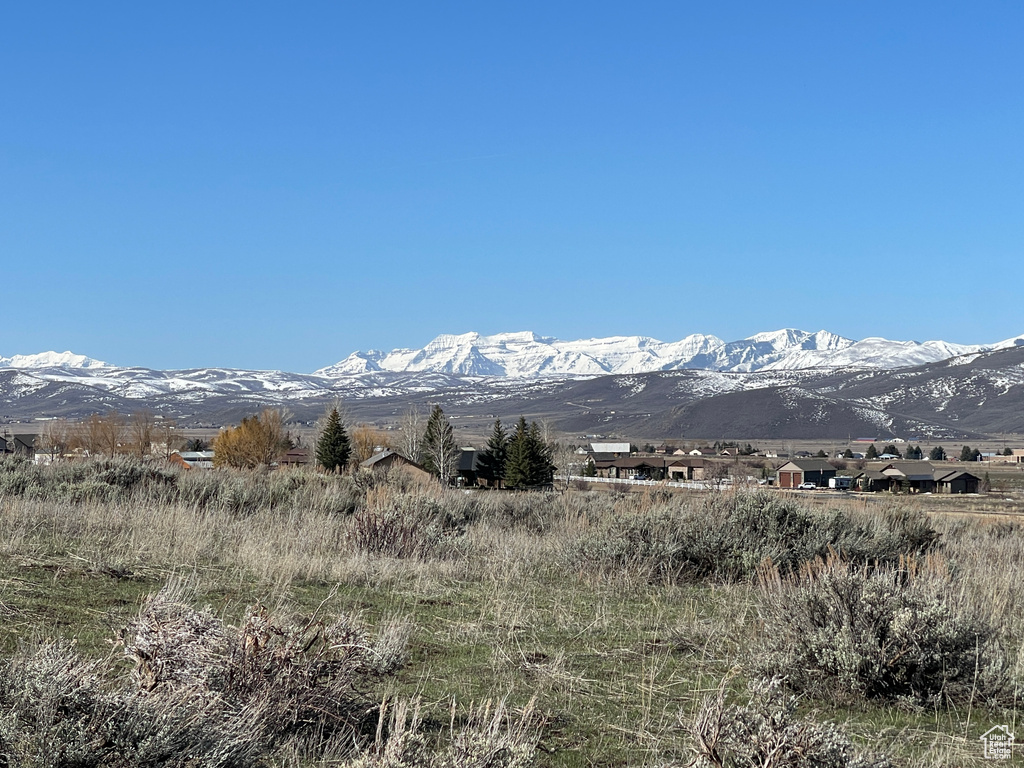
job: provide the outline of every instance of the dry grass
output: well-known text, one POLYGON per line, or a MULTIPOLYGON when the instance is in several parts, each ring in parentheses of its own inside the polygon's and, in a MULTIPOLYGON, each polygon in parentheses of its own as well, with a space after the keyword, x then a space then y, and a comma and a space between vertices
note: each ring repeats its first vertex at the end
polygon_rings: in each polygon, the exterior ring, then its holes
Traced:
MULTIPOLYGON (((917 499, 796 501, 787 513, 742 493, 542 494, 455 493, 369 478, 215 473, 208 476, 136 477, 130 470, 109 467, 70 479, 66 471, 37 472, 19 493, 9 475, 0 488, 0 640, 10 652, 33 635, 73 637, 86 655, 101 659, 108 640, 132 625, 146 596, 175 578, 187 580, 196 596, 179 604, 211 607, 210 618, 252 634, 262 614, 246 608, 260 604, 290 627, 307 627, 311 615, 346 615, 355 628, 377 627, 366 644, 380 656, 377 673, 394 675, 374 700, 390 702, 371 727, 362 765, 394 766, 403 738, 428 750, 432 760, 454 760, 450 747, 465 728, 490 745, 517 733, 508 752, 542 765, 649 765, 687 761, 693 742, 687 723, 732 668, 745 669, 762 633, 757 586, 747 574, 781 551, 796 564, 834 542, 892 556, 921 544, 905 525, 917 510, 917 499), (699 540, 721 542, 722 521, 745 533, 735 551, 743 570, 690 572, 685 579, 656 577, 661 548, 681 520, 699 540), (610 565, 579 556, 582 544, 615 550, 623 521, 647 525, 653 548, 610 565), (809 525, 814 536, 790 537, 792 522, 809 525), (502 701, 500 719, 493 703, 485 717, 474 703, 502 701), (765 511, 774 511, 772 528, 763 528, 765 511)), ((947 569, 951 598, 975 614, 988 616, 1014 664, 1020 657, 1024 531, 1007 517, 933 516, 931 525, 941 535, 929 551, 947 569)), ((887 705, 812 699, 800 700, 796 717, 841 724, 857 749, 876 748, 911 766, 982 765, 976 738, 991 725, 1013 721, 1014 712, 981 706, 910 710, 887 705)), ((278 764, 313 765, 327 754, 295 744, 278 748, 278 764)), ((733 706, 746 688, 746 672, 729 679, 724 705, 733 706)))

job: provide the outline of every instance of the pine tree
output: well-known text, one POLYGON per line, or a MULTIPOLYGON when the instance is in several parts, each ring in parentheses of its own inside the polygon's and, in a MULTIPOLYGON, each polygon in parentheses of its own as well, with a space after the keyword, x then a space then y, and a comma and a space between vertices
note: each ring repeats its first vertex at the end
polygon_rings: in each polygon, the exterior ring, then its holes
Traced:
POLYGON ((458 448, 455 443, 452 427, 440 406, 435 405, 428 418, 421 448, 423 455, 425 468, 437 477, 443 485, 448 485, 454 476, 459 453, 458 448))
POLYGON ((553 481, 554 467, 552 461, 552 453, 550 447, 544 443, 540 429, 536 422, 527 425, 524 417, 521 417, 509 442, 505 468, 505 482, 510 487, 534 487, 548 485, 553 481))
POLYGON ((340 417, 338 409, 334 408, 329 415, 327 422, 317 441, 315 452, 317 463, 328 472, 342 472, 348 464, 351 449, 347 433, 340 417))
POLYGON ((529 450, 527 443, 528 437, 528 428, 525 418, 521 416, 512 435, 509 440, 507 449, 504 476, 506 485, 513 488, 518 487, 524 487, 529 485, 530 473, 529 450))
POLYGON ((491 481, 495 487, 500 487, 505 475, 505 468, 509 444, 509 437, 499 419, 495 421, 491 436, 488 441, 487 448, 481 453, 480 464, 482 476, 491 481))
POLYGON ((960 456, 960 461, 964 462, 968 462, 974 460, 974 451, 970 447, 965 445, 962 449, 960 456))
POLYGON ((878 457, 878 453, 876 448, 874 444, 872 443, 867 450, 865 457, 868 460, 876 459, 878 457))
POLYGON ((943 447, 941 445, 932 447, 929 453, 929 460, 936 461, 942 461, 946 460, 946 454, 943 447))
POLYGON ((553 481, 554 471, 554 465, 552 459, 552 449, 543 439, 540 428, 536 422, 532 422, 528 432, 528 446, 530 461, 530 478, 532 486, 550 485, 553 481))

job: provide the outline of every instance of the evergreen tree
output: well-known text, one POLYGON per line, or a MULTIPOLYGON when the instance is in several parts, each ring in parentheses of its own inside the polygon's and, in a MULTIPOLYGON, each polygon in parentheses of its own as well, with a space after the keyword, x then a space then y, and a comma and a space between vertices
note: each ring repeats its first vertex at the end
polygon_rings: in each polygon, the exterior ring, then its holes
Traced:
POLYGON ((869 460, 877 459, 878 455, 877 449, 876 449, 874 444, 872 443, 867 450, 865 457, 868 461, 869 460))
POLYGON ((887 454, 895 456, 898 458, 903 458, 900 452, 894 444, 887 444, 883 450, 883 454, 887 454))
POLYGON ((495 422, 486 448, 480 456, 480 471, 483 477, 487 478, 497 487, 501 487, 505 474, 505 468, 509 444, 509 437, 498 418, 495 422))
POLYGON ((533 487, 550 484, 553 479, 554 468, 551 458, 551 449, 544 443, 537 422, 527 425, 524 417, 521 417, 509 442, 505 468, 505 482, 508 487, 533 487))
POLYGON ((906 458, 912 460, 921 460, 923 457, 923 452, 920 446, 912 446, 907 449, 906 458))
POLYGON ((597 477, 597 472, 595 463, 592 458, 588 458, 583 469, 583 477, 597 477))
POLYGON ((974 461, 974 451, 970 447, 965 445, 962 449, 960 456, 960 461, 965 462, 974 461))
POLYGON ((334 408, 329 415, 325 426, 317 441, 315 452, 316 460, 319 466, 329 472, 341 472, 346 468, 351 453, 351 449, 348 436, 340 417, 338 409, 334 408))
POLYGON ((819 450, 816 455, 817 458, 827 458, 827 454, 826 453, 823 449, 819 449, 819 450))
POLYGON ((508 487, 521 487, 529 485, 530 468, 527 442, 528 428, 525 418, 521 416, 509 441, 506 455, 505 472, 505 482, 508 487))
POLYGON ((940 445, 932 447, 929 453, 929 460, 936 461, 942 461, 946 460, 946 454, 942 446, 940 445))
POLYGON ((454 476, 459 454, 459 450, 455 443, 452 427, 440 406, 435 405, 428 418, 421 448, 424 461, 424 467, 438 478, 443 485, 448 485, 454 476))
POLYGON ((854 454, 851 448, 847 447, 842 455, 844 459, 854 459, 854 454))
POLYGON ((530 460, 530 473, 531 485, 535 486, 548 485, 552 484, 555 468, 553 462, 553 450, 544 440, 540 428, 536 422, 532 422, 528 434, 528 441, 530 460))

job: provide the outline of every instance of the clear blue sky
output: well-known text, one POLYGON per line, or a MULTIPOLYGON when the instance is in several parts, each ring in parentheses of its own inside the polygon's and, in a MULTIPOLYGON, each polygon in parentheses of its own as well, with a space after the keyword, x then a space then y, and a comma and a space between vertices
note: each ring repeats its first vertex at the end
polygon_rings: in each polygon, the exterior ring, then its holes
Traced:
POLYGON ((310 371, 359 349, 421 346, 439 333, 529 331, 564 338, 642 333, 670 341, 698 331, 732 339, 783 326, 903 339, 988 342, 1024 333, 1024 45, 1024 6, 1018 3, 677 2, 324 3, 15 3, 5 6, 0 31, 0 272, 5 320, 0 323, 0 355, 68 349, 119 364, 167 368, 213 365, 310 371))

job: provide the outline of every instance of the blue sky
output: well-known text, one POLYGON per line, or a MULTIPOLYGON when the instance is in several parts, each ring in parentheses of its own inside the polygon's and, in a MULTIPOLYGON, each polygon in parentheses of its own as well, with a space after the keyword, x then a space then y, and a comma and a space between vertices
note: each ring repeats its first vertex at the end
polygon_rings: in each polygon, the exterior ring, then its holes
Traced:
POLYGON ((439 333, 529 331, 564 338, 641 334, 670 341, 698 331, 732 339, 780 327, 825 328, 844 335, 981 343, 1024 333, 1020 285, 1024 276, 1024 48, 1019 43, 1024 7, 1017 3, 675 3, 638 3, 173 3, 8 3, 0 29, 0 273, 7 319, 0 326, 0 355, 69 349, 115 363, 165 368, 214 365, 311 371, 359 349, 421 346, 439 333))

